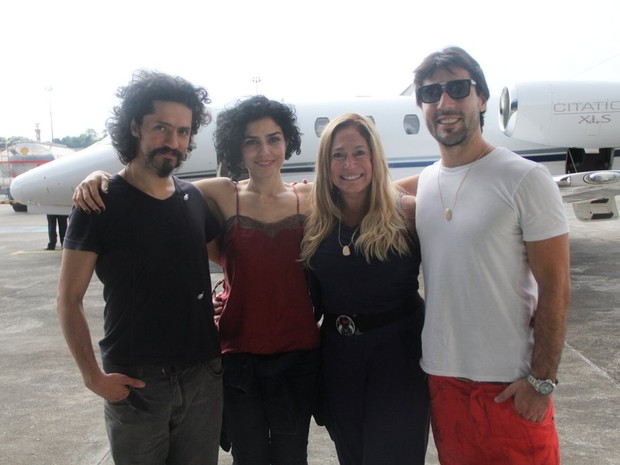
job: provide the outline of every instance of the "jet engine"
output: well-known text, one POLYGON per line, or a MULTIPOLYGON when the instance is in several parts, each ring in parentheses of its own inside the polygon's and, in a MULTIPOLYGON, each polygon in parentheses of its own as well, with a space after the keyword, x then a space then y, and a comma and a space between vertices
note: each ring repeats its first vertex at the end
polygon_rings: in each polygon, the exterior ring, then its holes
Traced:
POLYGON ((577 217, 585 221, 619 218, 615 201, 620 175, 620 171, 612 171, 616 148, 620 147, 620 82, 570 82, 534 82, 517 84, 510 88, 504 88, 500 98, 500 128, 507 136, 530 142, 552 146, 567 147, 566 158, 566 175, 557 179, 560 189, 571 192, 563 195, 565 201, 572 203, 577 217))
POLYGON ((620 82, 533 82, 514 85, 512 89, 504 88, 500 100, 500 128, 508 136, 545 145, 565 147, 620 147, 620 82))
POLYGON ((571 173, 584 171, 612 169, 615 149, 620 146, 620 82, 599 82, 595 81, 567 82, 553 82, 533 82, 517 84, 510 88, 503 88, 500 100, 500 128, 507 136, 530 142, 552 146, 567 147, 566 172, 571 173))

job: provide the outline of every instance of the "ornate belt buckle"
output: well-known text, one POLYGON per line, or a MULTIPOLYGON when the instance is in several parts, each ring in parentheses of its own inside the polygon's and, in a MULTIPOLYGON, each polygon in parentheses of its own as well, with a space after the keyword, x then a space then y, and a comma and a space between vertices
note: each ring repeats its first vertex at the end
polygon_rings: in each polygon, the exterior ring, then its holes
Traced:
POLYGON ((357 328, 353 319, 346 315, 339 315, 336 320, 336 329, 341 335, 348 336, 353 336, 356 332, 357 328))

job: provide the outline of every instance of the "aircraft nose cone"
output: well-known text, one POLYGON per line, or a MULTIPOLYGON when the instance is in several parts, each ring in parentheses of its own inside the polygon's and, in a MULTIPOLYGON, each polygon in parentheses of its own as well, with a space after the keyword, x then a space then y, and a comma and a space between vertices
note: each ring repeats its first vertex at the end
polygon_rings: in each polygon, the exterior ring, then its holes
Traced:
POLYGON ((28 184, 28 176, 29 172, 20 175, 13 179, 10 184, 9 189, 9 193, 11 198, 22 204, 27 204, 29 201, 28 189, 26 187, 28 184))

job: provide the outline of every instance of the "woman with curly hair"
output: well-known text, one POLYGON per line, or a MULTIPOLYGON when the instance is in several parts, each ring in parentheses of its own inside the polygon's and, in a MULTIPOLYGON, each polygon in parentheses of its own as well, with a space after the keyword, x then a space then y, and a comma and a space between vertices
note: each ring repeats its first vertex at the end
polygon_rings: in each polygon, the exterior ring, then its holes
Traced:
MULTIPOLYGON (((201 180, 194 183, 214 210, 220 211, 223 235, 208 245, 210 259, 222 266, 224 273, 224 291, 217 296, 216 321, 219 327, 224 369, 224 415, 222 447, 228 450, 231 444, 235 465, 306 465, 309 428, 319 369, 319 333, 299 256, 311 187, 309 183, 292 184, 284 183, 280 171, 283 164, 294 153, 300 154, 301 137, 294 108, 263 96, 252 96, 218 113, 215 140, 217 156, 230 178, 220 177, 201 180)), ((105 191, 107 180, 103 172, 95 172, 79 185, 80 197, 73 199, 80 207, 95 210, 103 207, 98 187, 105 191), (89 191, 88 202, 83 198, 83 191, 89 191)))
POLYGON ((209 244, 209 257, 222 265, 224 272, 224 289, 220 297, 223 305, 218 319, 224 364, 224 431, 232 446, 235 465, 272 465, 307 464, 307 447, 309 428, 319 366, 319 334, 306 286, 303 268, 298 258, 308 206, 309 184, 288 184, 281 179, 280 168, 293 152, 300 153, 301 137, 292 107, 261 96, 253 96, 218 114, 215 142, 218 158, 234 180, 247 172, 248 180, 235 181, 225 178, 206 179, 194 183, 219 206, 224 222, 224 232, 217 241, 209 244))

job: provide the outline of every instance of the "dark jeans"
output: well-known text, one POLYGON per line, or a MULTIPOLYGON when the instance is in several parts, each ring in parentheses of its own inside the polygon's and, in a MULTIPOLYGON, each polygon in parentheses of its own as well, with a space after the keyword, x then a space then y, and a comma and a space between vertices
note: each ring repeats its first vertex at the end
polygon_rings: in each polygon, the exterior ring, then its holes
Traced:
MULTIPOLYGON (((218 460, 219 443, 222 420, 222 408, 223 402, 221 362, 219 358, 209 362, 196 365, 179 371, 166 374, 139 376, 140 372, 127 374, 145 381, 146 387, 139 389, 131 389, 129 398, 117 403, 105 402, 105 419, 113 458, 116 465, 216 465, 218 460)), ((107 372, 116 371, 106 366, 107 372)))
POLYGON ((224 421, 225 435, 232 445, 232 452, 235 465, 306 465, 309 428, 319 369, 319 350, 299 351, 271 355, 224 354, 224 421))

